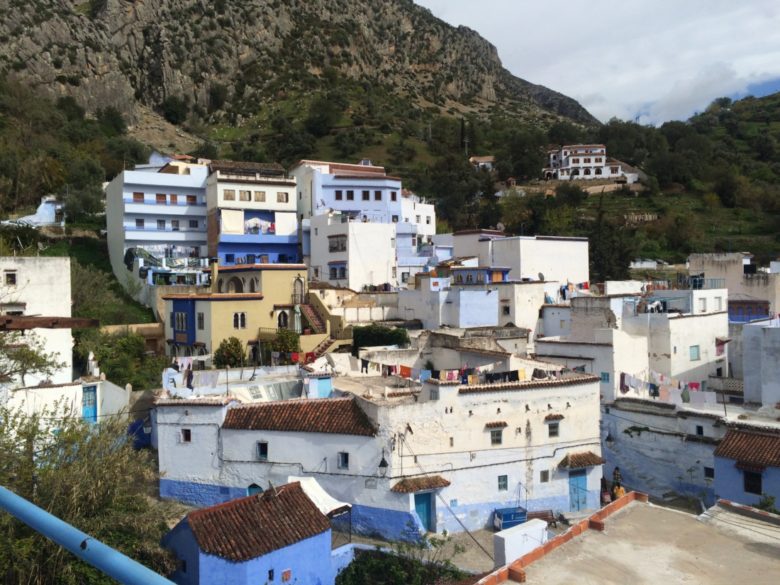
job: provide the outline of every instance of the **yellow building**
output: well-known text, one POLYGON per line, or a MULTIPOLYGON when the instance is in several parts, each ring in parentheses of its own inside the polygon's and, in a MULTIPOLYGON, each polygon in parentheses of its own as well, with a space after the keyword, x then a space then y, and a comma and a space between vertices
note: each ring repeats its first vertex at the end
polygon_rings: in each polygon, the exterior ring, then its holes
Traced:
POLYGON ((223 340, 236 336, 245 348, 248 363, 260 361, 264 344, 268 344, 280 329, 289 329, 300 333, 301 353, 311 353, 328 338, 328 324, 306 301, 306 266, 302 264, 255 264, 219 267, 212 278, 212 291, 202 293, 164 295, 166 320, 165 331, 169 355, 178 356, 211 355, 223 340))

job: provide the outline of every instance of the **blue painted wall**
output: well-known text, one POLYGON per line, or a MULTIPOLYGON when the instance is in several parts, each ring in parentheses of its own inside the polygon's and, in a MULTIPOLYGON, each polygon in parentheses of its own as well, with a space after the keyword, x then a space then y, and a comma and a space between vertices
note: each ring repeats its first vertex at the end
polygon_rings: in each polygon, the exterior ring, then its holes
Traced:
POLYGON ((353 532, 367 536, 378 536, 387 540, 413 542, 419 540, 422 527, 419 519, 415 513, 354 504, 352 508, 352 524, 353 532))
POLYGON ((199 581, 199 560, 200 555, 197 543, 185 517, 169 532, 163 538, 161 542, 163 547, 172 551, 178 561, 177 569, 168 577, 179 585, 197 585, 199 581))
POLYGON ((193 300, 174 300, 172 306, 173 313, 182 312, 186 314, 186 330, 178 330, 175 326, 175 318, 173 330, 175 339, 176 334, 185 334, 187 339, 186 345, 191 345, 196 341, 195 304, 193 300))
POLYGON ((255 263, 260 263, 260 255, 267 255, 269 263, 281 263, 280 256, 287 256, 283 263, 295 263, 299 261, 298 247, 296 243, 283 242, 275 243, 253 243, 249 242, 231 243, 221 241, 218 245, 218 254, 221 264, 230 265, 239 263, 237 259, 244 259, 244 263, 248 263, 247 256, 255 254, 255 263), (231 253, 234 258, 232 262, 228 262, 226 256, 231 253))
POLYGON ((159 487, 160 497, 164 499, 171 499, 199 507, 205 507, 210 506, 248 495, 245 488, 240 488, 201 483, 180 481, 167 479, 160 479, 159 487))
POLYGON ((291 578, 289 582, 310 585, 333 585, 335 581, 335 572, 331 560, 331 532, 329 530, 323 533, 249 561, 236 563, 212 555, 200 554, 199 578, 202 585, 220 584, 225 585, 236 585, 282 583, 282 573, 286 570, 291 570, 291 578), (273 582, 269 578, 269 569, 274 571, 273 582))
MULTIPOLYGON (((734 460, 719 457, 715 457, 715 467, 714 490, 717 497, 726 499, 746 505, 755 505, 759 503, 761 496, 745 492, 744 485, 743 471, 737 468, 734 460)), ((780 503, 780 468, 771 467, 764 470, 762 474, 762 490, 764 494, 775 496, 777 502, 780 503)))
POLYGON ((330 530, 268 554, 245 562, 233 562, 223 558, 201 552, 185 517, 171 532, 163 538, 162 545, 173 551, 178 560, 186 562, 185 568, 180 565, 170 578, 179 585, 246 585, 252 583, 281 583, 283 571, 291 570, 290 583, 318 585, 334 585, 336 570, 331 558, 331 534, 330 530), (274 571, 273 580, 269 579, 269 570, 274 571))

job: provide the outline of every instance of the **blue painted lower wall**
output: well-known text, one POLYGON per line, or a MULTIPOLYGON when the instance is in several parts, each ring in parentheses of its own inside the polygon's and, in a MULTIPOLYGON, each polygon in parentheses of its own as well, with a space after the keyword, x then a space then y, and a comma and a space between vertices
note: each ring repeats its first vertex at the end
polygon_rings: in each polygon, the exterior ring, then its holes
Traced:
POLYGON ((164 479, 160 479, 159 486, 159 491, 161 499, 173 499, 193 506, 204 507, 210 506, 248 495, 246 489, 209 484, 164 479))
POLYGON ((422 525, 416 513, 400 511, 354 504, 352 508, 352 532, 366 536, 380 537, 387 540, 412 542, 419 540, 422 529, 422 525))
POLYGON ((218 246, 218 255, 221 263, 229 265, 231 264, 248 263, 247 255, 255 255, 255 263, 260 263, 260 255, 267 255, 269 263, 278 263, 283 261, 287 263, 299 262, 298 248, 297 243, 277 243, 248 244, 226 243, 220 242, 218 246), (228 263, 226 255, 232 255, 233 261, 228 263), (243 262, 238 261, 243 258, 243 262))

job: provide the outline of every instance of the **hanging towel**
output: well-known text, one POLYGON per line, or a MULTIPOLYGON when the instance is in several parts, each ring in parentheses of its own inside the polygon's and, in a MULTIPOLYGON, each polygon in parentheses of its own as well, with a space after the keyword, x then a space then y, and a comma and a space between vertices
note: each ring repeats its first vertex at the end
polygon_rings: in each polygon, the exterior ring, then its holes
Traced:
POLYGON ((681 391, 681 398, 683 403, 690 403, 690 393, 687 387, 681 391))
POLYGON ((478 376, 473 374, 467 376, 467 382, 469 386, 477 385, 479 381, 478 376))
POLYGON ((424 382, 432 377, 433 372, 430 370, 421 370, 420 373, 420 377, 419 375, 420 382, 424 382))
POLYGON ((306 363, 311 363, 316 360, 316 357, 314 352, 307 352, 305 358, 306 363))
POLYGON ((411 373, 411 379, 414 380, 419 380, 420 378, 420 370, 415 368, 412 368, 411 373))
POLYGON ((649 393, 651 397, 656 398, 659 396, 659 386, 653 383, 649 383, 649 393))
POLYGON ((401 377, 406 378, 410 378, 411 376, 411 368, 407 366, 400 366, 400 373, 401 377))
POLYGON ((525 369, 520 369, 516 372, 518 372, 518 381, 522 381, 526 380, 526 373, 525 369))
POLYGON ((700 383, 696 382, 692 382, 688 383, 688 389, 695 392, 698 392, 700 388, 700 383))

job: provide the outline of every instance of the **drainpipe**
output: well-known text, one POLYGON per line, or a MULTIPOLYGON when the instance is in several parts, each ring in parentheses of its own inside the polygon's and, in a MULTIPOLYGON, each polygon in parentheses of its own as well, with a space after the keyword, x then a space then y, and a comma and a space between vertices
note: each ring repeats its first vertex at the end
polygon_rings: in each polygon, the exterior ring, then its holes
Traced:
POLYGON ((125 585, 173 585, 172 582, 146 567, 47 512, 0 485, 0 508, 5 510, 35 530, 66 549, 84 561, 125 585))
POLYGON ((219 262, 217 257, 211 264, 210 269, 211 267, 211 274, 210 293, 216 293, 218 289, 217 287, 218 271, 219 262))

